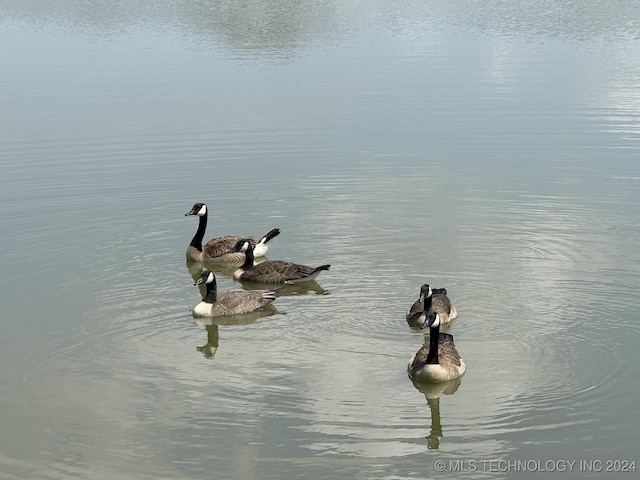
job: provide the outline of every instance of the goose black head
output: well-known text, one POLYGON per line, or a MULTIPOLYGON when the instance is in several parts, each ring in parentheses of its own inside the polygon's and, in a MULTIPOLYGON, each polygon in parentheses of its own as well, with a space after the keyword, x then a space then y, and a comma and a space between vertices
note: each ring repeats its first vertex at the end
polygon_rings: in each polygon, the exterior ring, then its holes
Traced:
POLYGON ((207 269, 203 269, 199 278, 194 284, 195 286, 200 285, 203 283, 207 284, 211 283, 215 280, 215 276, 213 272, 207 269))
POLYGON ((238 240, 234 246, 230 249, 229 249, 227 253, 245 252, 249 250, 249 249, 253 250, 254 246, 253 242, 249 239, 247 238, 243 238, 238 240))
POLYGON ((185 213, 185 216, 195 215, 198 216, 204 216, 207 212, 207 208, 206 204, 202 203, 195 203, 192 208, 189 212, 185 213))
POLYGON ((440 324, 440 318, 439 314, 432 310, 430 310, 422 314, 421 318, 424 318, 423 322, 420 328, 421 329, 434 327, 438 327, 440 324))

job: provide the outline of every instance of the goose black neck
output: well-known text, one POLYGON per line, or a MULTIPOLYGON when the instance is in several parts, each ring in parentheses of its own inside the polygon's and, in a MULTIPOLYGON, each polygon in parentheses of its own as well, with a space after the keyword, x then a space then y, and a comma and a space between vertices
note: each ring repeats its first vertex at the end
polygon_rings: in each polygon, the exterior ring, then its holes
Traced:
POLYGON ((246 270, 247 269, 253 266, 254 260, 254 256, 253 247, 249 241, 248 247, 245 253, 245 259, 244 263, 241 268, 246 270))
POLYGON ((211 283, 207 283, 206 286, 206 292, 203 301, 207 303, 215 303, 217 299, 217 288, 215 276, 213 280, 211 283))
POLYGON ((202 251, 202 240, 203 240, 207 224, 207 220, 208 212, 205 212, 205 214, 199 217, 199 225, 197 230, 194 236, 191 241, 190 245, 197 249, 198 251, 202 251))
POLYGON ((430 327, 429 352, 426 361, 427 364, 438 364, 439 362, 438 352, 439 336, 439 329, 440 331, 439 324, 434 327, 430 327))
POLYGON ((429 310, 431 309, 433 297, 431 294, 430 296, 425 298, 424 301, 424 311, 425 313, 429 310))

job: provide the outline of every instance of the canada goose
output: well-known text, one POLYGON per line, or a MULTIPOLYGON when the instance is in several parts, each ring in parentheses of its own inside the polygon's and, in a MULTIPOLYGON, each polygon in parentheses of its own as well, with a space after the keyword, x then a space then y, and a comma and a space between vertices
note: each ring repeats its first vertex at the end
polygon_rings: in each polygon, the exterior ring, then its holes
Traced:
POLYGON ((432 288, 427 284, 422 284, 419 297, 411 306, 406 313, 406 319, 409 325, 413 327, 419 328, 423 322, 420 317, 424 311, 424 305, 425 299, 431 303, 433 310, 442 314, 441 322, 446 323, 453 320, 457 317, 457 312, 454 306, 452 306, 447 296, 447 292, 445 288, 432 288))
POLYGON ((273 302, 276 298, 276 293, 281 289, 256 290, 252 291, 236 290, 232 290, 218 293, 217 290, 215 274, 211 271, 207 269, 203 269, 201 276, 193 285, 199 285, 205 282, 206 288, 206 293, 202 301, 193 308, 193 317, 210 317, 228 315, 244 314, 252 312, 273 302))
POLYGON ((248 238, 243 238, 236 243, 234 247, 229 250, 229 252, 244 252, 246 258, 242 266, 233 273, 233 278, 242 281, 250 281, 264 283, 285 283, 289 284, 313 280, 321 271, 330 269, 330 265, 323 265, 315 268, 308 266, 280 260, 268 260, 254 266, 253 242, 248 238))
MULTIPOLYGON (((211 239, 203 245, 202 243, 207 224, 208 212, 208 207, 203 203, 196 203, 189 212, 185 213, 185 216, 189 216, 194 215, 199 217, 199 226, 186 252, 188 259, 199 262, 228 263, 242 263, 245 258, 244 253, 228 254, 228 250, 242 237, 233 235, 222 236, 211 239)), ((255 242, 256 246, 253 256, 260 257, 265 255, 269 247, 268 241, 280 234, 279 228, 274 228, 261 238, 253 237, 249 237, 255 242)))
POLYGON ((440 322, 440 314, 430 309, 423 314, 424 321, 421 328, 429 327, 430 331, 429 343, 422 346, 410 360, 408 364, 408 374, 414 380, 434 383, 452 380, 461 376, 466 370, 465 363, 456 350, 452 335, 439 332, 440 322))

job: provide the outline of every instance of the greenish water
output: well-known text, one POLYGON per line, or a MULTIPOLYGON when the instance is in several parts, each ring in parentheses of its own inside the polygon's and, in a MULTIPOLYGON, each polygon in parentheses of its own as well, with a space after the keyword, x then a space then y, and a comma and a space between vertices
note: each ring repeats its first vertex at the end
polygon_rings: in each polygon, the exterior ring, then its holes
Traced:
MULTIPOLYGON (((565 478, 616 476, 639 461, 636 379, 640 264, 640 121, 638 7, 635 2, 404 2, 182 2, 104 2, 82 4, 4 1, 0 26, 0 190, 0 283, 0 478, 181 478, 488 478, 536 478, 545 469, 565 478), (198 222, 183 215, 199 200, 211 207, 207 238, 230 233, 257 235, 279 226, 268 258, 331 266, 312 286, 285 291, 268 313, 221 322, 195 322, 189 311, 201 299, 184 254, 198 222), (460 383, 443 392, 410 382, 405 364, 423 342, 423 333, 408 328, 403 316, 424 282, 446 288, 460 315, 449 329, 468 368, 460 383)), ((219 289, 239 288, 225 271, 218 273, 219 289)))

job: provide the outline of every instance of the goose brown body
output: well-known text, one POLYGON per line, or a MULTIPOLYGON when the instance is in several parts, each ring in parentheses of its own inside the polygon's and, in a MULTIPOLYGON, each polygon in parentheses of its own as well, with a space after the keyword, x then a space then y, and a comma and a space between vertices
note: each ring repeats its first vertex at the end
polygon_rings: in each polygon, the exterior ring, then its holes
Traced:
POLYGON ((188 259, 198 262, 215 264, 226 263, 233 263, 240 264, 245 261, 245 256, 244 252, 229 253, 229 250, 242 238, 250 238, 256 246, 254 256, 259 257, 265 255, 269 247, 268 241, 280 234, 280 230, 276 228, 271 230, 261 237, 244 237, 233 235, 218 236, 204 243, 202 243, 206 229, 208 216, 208 207, 203 203, 195 203, 192 209, 184 215, 189 216, 194 215, 199 217, 199 226, 187 249, 186 255, 188 259))
POLYGON ((447 323, 452 321, 457 318, 457 311, 455 307, 451 302, 447 295, 439 293, 437 295, 434 290, 431 300, 431 307, 434 311, 440 315, 440 319, 441 323, 447 323))
POLYGON ((461 376, 466 371, 466 365, 456 349, 452 335, 439 332, 440 321, 439 314, 430 310, 423 315, 424 322, 423 326, 428 326, 430 330, 429 342, 422 346, 410 359, 407 367, 409 376, 414 380, 434 383, 452 380, 461 376))
POLYGON ((280 260, 268 260, 254 266, 254 256, 253 252, 254 246, 251 240, 247 238, 243 238, 237 242, 230 252, 244 252, 246 257, 244 264, 232 274, 235 280, 248 281, 263 283, 295 283, 313 280, 321 272, 330 268, 329 264, 316 267, 312 267, 296 263, 280 260))
POLYGON ((451 303, 447 296, 447 292, 445 288, 431 288, 428 283, 421 286, 420 294, 417 300, 411 305, 406 314, 406 319, 409 325, 413 327, 419 328, 423 322, 420 318, 424 311, 425 307, 425 301, 431 302, 431 306, 426 309, 431 308, 441 314, 441 322, 446 323, 453 320, 457 317, 457 312, 455 308, 451 303))
POLYGON ((202 301, 193 308, 193 313, 194 317, 210 317, 243 314, 255 311, 273 302, 279 289, 255 290, 251 291, 239 290, 233 290, 221 292, 217 292, 215 274, 208 269, 204 269, 200 277, 194 284, 199 285, 205 282, 206 288, 206 293, 202 301))

